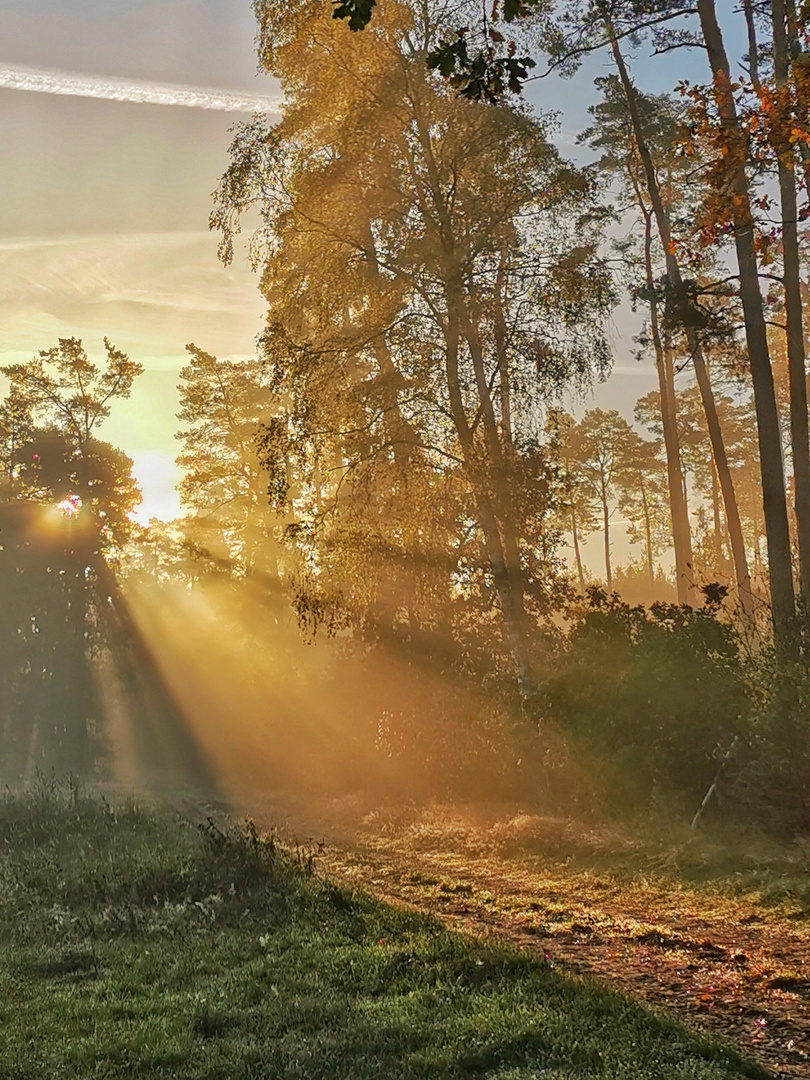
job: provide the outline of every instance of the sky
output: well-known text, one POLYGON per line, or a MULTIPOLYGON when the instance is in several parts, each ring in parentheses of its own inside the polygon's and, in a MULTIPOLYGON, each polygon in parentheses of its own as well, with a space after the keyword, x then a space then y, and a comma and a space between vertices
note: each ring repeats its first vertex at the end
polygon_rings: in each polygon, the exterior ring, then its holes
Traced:
MULTIPOLYGON (((147 101, 189 100, 188 87, 200 87, 227 100, 250 94, 277 100, 278 86, 256 70, 253 15, 248 0, 0 0, 0 327, 0 363, 23 361, 64 337, 81 337, 89 354, 101 357, 104 335, 146 367, 129 400, 118 404, 100 434, 132 456, 145 499, 140 516, 174 517, 180 509, 176 493, 177 378, 189 341, 214 354, 234 358, 251 355, 265 309, 243 253, 227 270, 216 259, 216 236, 206 229, 212 192, 228 161, 229 130, 241 114, 197 106, 156 104, 147 101), (20 89, 22 68, 34 69, 57 94, 20 89), (85 96, 90 91, 141 98, 133 102, 85 96)), ((560 112, 559 142, 564 153, 583 156, 574 135, 588 123, 587 105, 593 98, 593 78, 610 70, 606 57, 593 57, 572 82, 551 78, 534 81, 527 94, 534 105, 560 112)), ((655 384, 653 366, 632 359, 631 320, 625 309, 617 311, 612 331, 616 357, 613 376, 578 408, 596 404, 632 415, 632 403, 655 384)), ((646 90, 667 90, 681 77, 705 78, 700 58, 681 52, 665 57, 634 56, 634 69, 646 90)), ((719 0, 730 28, 733 0, 719 0)))
MULTIPOLYGON (((234 112, 30 92, 0 86, 0 289, 0 363, 22 361, 66 336, 81 337, 90 355, 101 356, 103 335, 146 366, 128 401, 118 403, 100 434, 132 455, 144 495, 143 516, 174 516, 180 510, 175 491, 176 382, 188 341, 218 355, 252 355, 264 308, 253 277, 242 258, 226 270, 216 258, 216 237, 206 229, 213 188, 227 165, 230 126, 244 117, 234 112)), ((277 95, 273 79, 256 74, 253 13, 244 0, 138 0, 0 0, 0 85, 4 68, 18 65, 127 80, 198 86, 245 94, 277 95)))

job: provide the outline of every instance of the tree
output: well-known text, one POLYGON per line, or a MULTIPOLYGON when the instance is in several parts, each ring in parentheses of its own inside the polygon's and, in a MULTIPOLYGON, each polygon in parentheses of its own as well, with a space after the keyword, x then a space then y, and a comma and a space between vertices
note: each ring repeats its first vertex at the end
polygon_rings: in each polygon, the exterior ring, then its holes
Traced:
POLYGON ((20 463, 20 453, 22 448, 30 439, 34 425, 31 402, 17 389, 12 388, 0 406, 0 454, 5 484, 9 490, 13 489, 17 470, 20 463))
MULTIPOLYGON (((730 68, 713 0, 698 0, 696 9, 700 32, 664 30, 671 20, 692 9, 690 4, 672 2, 649 3, 632 0, 576 0, 564 7, 545 34, 552 65, 571 70, 585 53, 610 45, 630 107, 636 96, 619 47, 622 39, 638 40, 643 33, 654 33, 663 47, 702 45, 709 59, 713 77, 710 97, 717 118, 709 137, 716 152, 710 156, 705 175, 713 190, 704 235, 714 244, 718 238, 733 235, 740 278, 739 294, 743 312, 756 409, 775 636, 783 647, 791 641, 794 607, 789 536, 779 428, 758 275, 756 231, 747 168, 750 160, 748 134, 741 122, 736 105, 730 68)), ((641 152, 651 200, 667 262, 668 283, 678 307, 687 312, 691 306, 675 256, 671 230, 658 204, 652 162, 641 152)), ((735 522, 733 504, 728 500, 741 600, 751 611, 745 554, 735 522)), ((709 411, 708 418, 723 492, 730 487, 730 476, 717 440, 719 426, 709 411)), ((789 46, 795 56, 798 22, 793 4, 786 4, 789 46)), ((701 386, 704 382, 699 361, 700 339, 687 328, 691 353, 698 361, 696 370, 701 386)), ((638 115, 632 121, 639 137, 644 131, 638 115)), ((636 137, 640 151, 644 146, 644 138, 636 137)), ((705 103, 707 96, 699 92, 694 95, 705 103)), ((517 14, 528 18, 528 8, 517 14)))
MULTIPOLYGON (((731 584, 733 579, 728 524, 725 514, 709 434, 698 388, 693 383, 677 393, 678 433, 694 511, 695 531, 695 583, 710 583, 714 581, 731 584)), ((737 494, 741 526, 747 550, 753 554, 755 565, 760 568, 760 542, 763 530, 761 495, 758 466, 756 424, 750 386, 729 375, 722 379, 718 378, 717 410, 737 494)), ((660 407, 656 391, 636 401, 635 420, 660 438, 660 407)))
MULTIPOLYGON (((739 87, 737 91, 749 158, 759 172, 775 170, 778 182, 780 210, 779 219, 774 222, 772 212, 757 223, 756 240, 762 268, 781 261, 781 274, 772 274, 768 300, 784 313, 784 339, 787 362, 789 410, 786 417, 790 432, 795 525, 800 589, 805 601, 810 592, 810 445, 805 364, 806 354, 799 244, 800 213, 797 192, 800 165, 805 188, 810 177, 810 138, 807 77, 803 74, 805 57, 800 48, 799 21, 793 0, 776 0, 768 6, 770 39, 765 50, 759 50, 754 6, 749 3, 746 8, 750 55, 755 59, 750 65, 750 84, 739 87)), ((693 90, 704 124, 709 113, 708 102, 693 90)), ((769 209, 770 198, 761 195, 754 203, 769 209)), ((715 188, 724 171, 718 165, 715 188)), ((769 335, 774 372, 773 338, 769 335)), ((716 196, 722 210, 722 196, 716 196)))
POLYGON ((181 502, 194 513, 188 529, 206 547, 249 575, 270 575, 265 584, 278 577, 277 544, 269 502, 269 476, 260 459, 259 436, 273 408, 273 396, 267 385, 258 359, 236 362, 216 358, 192 344, 187 347, 191 362, 180 371, 180 420, 184 425, 177 435, 183 449, 176 461, 185 472, 180 485, 181 502))
POLYGON ((620 467, 616 481, 619 495, 618 504, 628 523, 628 537, 632 543, 641 542, 651 588, 655 583, 655 559, 668 546, 671 535, 669 506, 665 465, 661 458, 661 445, 659 441, 645 439, 631 430, 621 450, 620 467))
MULTIPOLYGON (((744 618, 750 620, 752 613, 752 598, 746 552, 742 537, 735 494, 713 392, 704 356, 703 343, 700 336, 701 314, 689 293, 676 252, 677 248, 643 125, 643 120, 638 103, 638 93, 632 82, 614 32, 610 45, 632 122, 634 136, 643 168, 649 198, 664 256, 669 294, 675 310, 673 322, 684 334, 700 392, 729 525, 740 604, 744 618)), ((612 22, 605 18, 606 29, 612 33, 612 22)))
MULTIPOLYGON (((777 163, 778 182, 780 191, 784 297, 786 313, 786 333, 790 394, 790 421, 794 490, 794 506, 797 530, 800 588, 805 604, 804 617, 809 619, 810 607, 810 426, 808 420, 808 401, 798 227, 799 217, 796 178, 798 161, 794 134, 796 127, 791 110, 773 109, 777 122, 771 125, 771 143, 777 163)), ((791 46, 789 7, 786 0, 771 0, 771 14, 775 96, 777 101, 789 95, 790 67, 798 58, 798 50, 791 46)))
MULTIPOLYGON (((649 307, 649 342, 653 347, 658 381, 661 425, 666 456, 672 541, 675 555, 676 584, 679 603, 694 604, 691 537, 681 461, 675 400, 673 330, 665 318, 666 306, 656 271, 654 218, 644 165, 625 91, 617 75, 596 80, 602 92, 602 101, 589 109, 596 123, 579 138, 602 152, 599 167, 617 180, 640 216, 642 225, 641 280, 633 287, 633 297, 649 307)), ((642 121, 651 159, 658 175, 665 174, 666 203, 683 202, 683 176, 674 153, 682 116, 670 98, 663 96, 655 98, 637 94, 635 106, 642 121)), ((625 240, 622 246, 626 251, 629 243, 625 240)))
POLYGON ((0 644, 4 657, 0 686, 7 755, 22 770, 54 763, 81 771, 91 766, 88 723, 96 712, 95 684, 88 664, 95 618, 104 614, 104 604, 97 594, 97 582, 107 578, 105 561, 114 558, 135 531, 131 513, 141 498, 131 471, 132 461, 120 451, 96 438, 95 431, 110 411, 113 398, 127 395, 140 368, 107 342, 107 364, 101 369, 89 361, 78 339, 62 339, 56 348, 41 353, 29 363, 3 368, 11 387, 0 409, 0 464, 6 479, 0 503, 3 532, 0 617, 0 644))
POLYGON ((80 452, 93 435, 94 429, 110 415, 112 400, 129 397, 134 379, 143 372, 143 367, 113 346, 109 339, 104 339, 106 359, 102 368, 89 359, 80 339, 66 338, 50 349, 41 351, 29 362, 0 368, 9 380, 11 388, 11 400, 15 398, 35 413, 41 426, 51 427, 65 434, 80 452))
POLYGON ((132 513, 141 497, 131 473, 132 462, 124 454, 96 438, 95 432, 110 414, 114 399, 128 397, 134 380, 144 369, 104 338, 106 357, 103 367, 91 361, 78 338, 65 338, 49 350, 40 351, 30 362, 2 367, 10 385, 8 394, 0 411, 0 431, 6 432, 2 443, 3 467, 18 496, 39 501, 75 500, 76 509, 84 508, 83 520, 91 520, 99 553, 122 547, 132 534, 132 513))
POLYGON ((610 528, 610 519, 613 512, 618 482, 634 436, 631 428, 616 410, 593 409, 586 412, 571 435, 572 453, 582 477, 590 492, 592 500, 599 506, 602 518, 606 579, 608 591, 612 590, 612 574, 610 528))
MULTIPOLYGON (((406 493, 413 509, 434 505, 437 491, 456 491, 455 535, 471 527, 483 554, 481 582, 497 596, 507 648, 522 686, 531 672, 529 605, 542 612, 551 588, 547 541, 531 526, 544 517, 542 457, 534 450, 537 406, 564 382, 605 368, 608 358, 601 321, 611 298, 609 278, 595 252, 601 218, 589 180, 557 157, 541 123, 508 108, 484 109, 437 85, 425 66, 426 53, 441 31, 429 12, 395 2, 379 7, 375 34, 353 36, 322 9, 264 1, 258 7, 263 63, 281 80, 288 102, 282 122, 272 129, 257 120, 240 130, 232 148, 232 163, 221 184, 212 223, 224 231, 223 255, 229 257, 240 214, 257 206, 265 220, 252 246, 270 307, 263 347, 272 383, 286 400, 286 438, 298 449, 299 489, 314 496, 304 522, 308 538, 351 513, 354 533, 379 536, 382 547, 392 536, 425 538, 426 521, 407 523, 396 492, 406 493)), ((450 542, 443 557, 448 589, 459 547, 450 542)), ((409 600, 401 594, 387 605, 393 617, 409 600)))
MULTIPOLYGON (((552 60, 549 70, 560 69, 565 72, 576 59, 607 44, 609 39, 604 36, 604 14, 609 10, 618 26, 617 37, 635 39, 642 32, 694 11, 693 0, 627 0, 620 4, 597 0, 555 5, 552 0, 507 0, 504 4, 494 6, 490 11, 485 7, 475 21, 449 28, 443 39, 432 48, 428 56, 430 68, 436 70, 466 98, 496 103, 509 94, 520 94, 536 63, 529 54, 517 54, 518 47, 528 48, 537 38, 551 45, 552 60), (529 25, 530 34, 520 33, 529 25)), ((352 32, 367 27, 377 6, 375 0, 334 0, 333 18, 346 20, 352 32)))
POLYGON ((562 492, 560 508, 566 522, 570 527, 571 540, 574 551, 580 590, 583 596, 587 587, 581 552, 581 542, 595 529, 597 521, 592 490, 581 470, 581 439, 574 417, 560 409, 554 408, 549 410, 546 427, 554 457, 560 462, 562 473, 562 492))
POLYGON ((709 163, 708 178, 713 195, 704 214, 704 232, 711 238, 732 232, 739 273, 739 289, 756 409, 772 607, 775 633, 779 644, 785 648, 791 641, 795 608, 781 436, 760 286, 756 241, 756 230, 749 180, 746 170, 749 161, 747 136, 740 119, 734 96, 730 66, 713 0, 697 0, 697 12, 713 78, 711 95, 717 121, 712 135, 716 151, 709 163))

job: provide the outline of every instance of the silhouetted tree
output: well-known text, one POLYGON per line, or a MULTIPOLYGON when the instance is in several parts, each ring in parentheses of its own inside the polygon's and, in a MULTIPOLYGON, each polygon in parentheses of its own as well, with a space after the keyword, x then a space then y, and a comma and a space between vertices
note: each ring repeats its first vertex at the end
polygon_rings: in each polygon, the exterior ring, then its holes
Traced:
POLYGON ((4 656, 0 680, 0 709, 7 770, 24 774, 36 766, 87 771, 91 766, 90 726, 99 717, 89 659, 94 645, 94 625, 103 606, 94 592, 103 560, 115 558, 134 533, 132 512, 141 500, 128 456, 96 438, 94 431, 109 413, 113 398, 127 395, 140 368, 107 342, 107 363, 103 370, 90 362, 77 339, 63 339, 55 349, 38 354, 31 363, 5 367, 11 388, 0 410, 0 463, 5 480, 0 496, 0 562, 0 647, 4 656))

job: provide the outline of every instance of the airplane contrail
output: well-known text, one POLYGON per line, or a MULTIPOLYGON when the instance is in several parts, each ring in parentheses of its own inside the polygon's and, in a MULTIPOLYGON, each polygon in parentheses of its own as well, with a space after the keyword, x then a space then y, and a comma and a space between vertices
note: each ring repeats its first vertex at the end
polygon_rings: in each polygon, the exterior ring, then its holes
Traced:
POLYGON ((283 100, 281 95, 272 96, 168 83, 161 83, 66 72, 58 70, 20 65, 12 65, 0 62, 0 87, 36 92, 140 103, 178 106, 246 113, 279 111, 283 100))

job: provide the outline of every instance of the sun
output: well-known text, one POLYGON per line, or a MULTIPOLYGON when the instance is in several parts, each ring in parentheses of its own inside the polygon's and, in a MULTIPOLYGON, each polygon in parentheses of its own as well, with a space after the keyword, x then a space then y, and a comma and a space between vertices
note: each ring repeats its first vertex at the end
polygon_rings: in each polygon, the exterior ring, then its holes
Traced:
POLYGON ((70 519, 75 517, 80 513, 82 506, 82 500, 78 495, 70 494, 56 505, 56 509, 65 517, 70 519))

